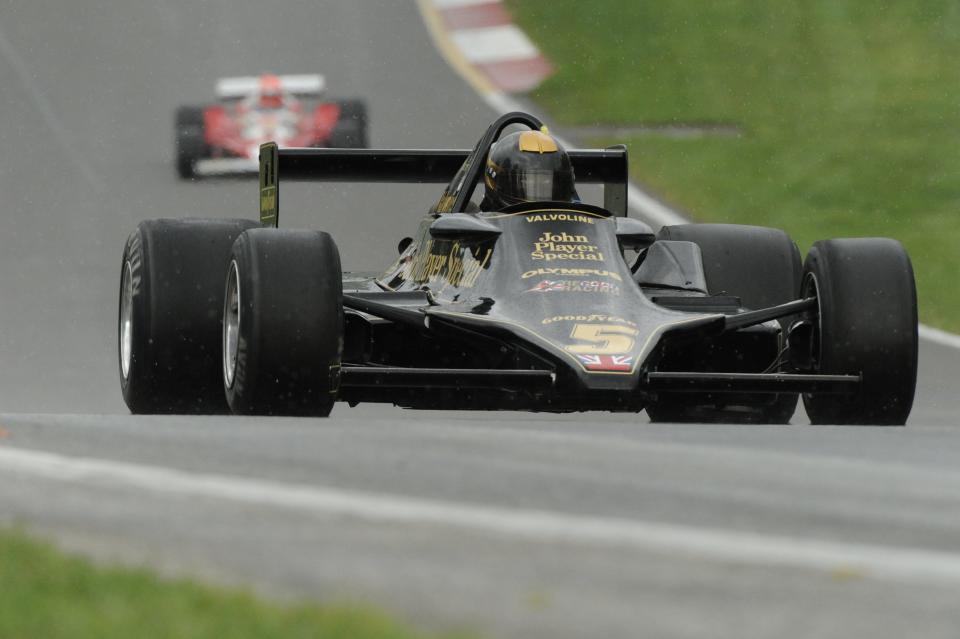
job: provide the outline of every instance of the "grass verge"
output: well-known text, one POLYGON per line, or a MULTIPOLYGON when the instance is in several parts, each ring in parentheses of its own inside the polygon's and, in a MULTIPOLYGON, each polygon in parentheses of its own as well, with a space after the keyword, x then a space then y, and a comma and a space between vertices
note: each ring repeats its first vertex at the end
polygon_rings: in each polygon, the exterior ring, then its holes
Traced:
POLYGON ((281 605, 264 601, 242 591, 207 587, 187 580, 163 580, 144 570, 97 567, 84 560, 64 555, 46 544, 35 541, 18 532, 0 531, 0 637, 30 637, 82 639, 179 638, 243 639, 263 637, 345 639, 424 639, 425 635, 409 629, 381 613, 358 606, 281 605))
MULTIPOLYGON (((917 2, 878 0, 815 0, 786 3, 757 0, 714 0, 710 2, 665 2, 630 0, 507 0, 515 17, 559 70, 531 95, 562 124, 671 125, 730 124, 740 128, 740 136, 671 137, 647 133, 615 141, 628 143, 634 176, 696 219, 777 226, 791 233, 804 251, 816 239, 846 236, 891 236, 904 242, 915 264, 922 321, 956 331, 960 330, 960 45, 960 6, 951 0, 917 2)), ((597 137, 590 144, 614 142, 597 137)))

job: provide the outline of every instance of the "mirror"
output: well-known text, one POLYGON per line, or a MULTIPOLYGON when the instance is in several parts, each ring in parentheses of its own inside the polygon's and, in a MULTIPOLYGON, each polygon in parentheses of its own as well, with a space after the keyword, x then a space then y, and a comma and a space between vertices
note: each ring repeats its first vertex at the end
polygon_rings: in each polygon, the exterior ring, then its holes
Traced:
POLYGON ((647 224, 634 218, 620 217, 616 217, 616 235, 622 249, 629 249, 637 251, 643 250, 653 244, 656 239, 656 237, 651 227, 647 224))

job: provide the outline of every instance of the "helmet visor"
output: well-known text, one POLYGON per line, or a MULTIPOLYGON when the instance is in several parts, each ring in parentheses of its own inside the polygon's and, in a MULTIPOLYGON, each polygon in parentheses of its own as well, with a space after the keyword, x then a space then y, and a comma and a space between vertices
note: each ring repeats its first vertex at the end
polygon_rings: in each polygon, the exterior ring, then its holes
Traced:
POLYGON ((278 94, 265 94, 260 96, 260 107, 267 109, 280 109, 283 105, 283 96, 278 94))
POLYGON ((564 171, 558 171, 526 169, 511 172, 508 176, 509 185, 504 194, 509 196, 516 201, 567 201, 572 197, 573 189, 573 179, 571 173, 564 171))

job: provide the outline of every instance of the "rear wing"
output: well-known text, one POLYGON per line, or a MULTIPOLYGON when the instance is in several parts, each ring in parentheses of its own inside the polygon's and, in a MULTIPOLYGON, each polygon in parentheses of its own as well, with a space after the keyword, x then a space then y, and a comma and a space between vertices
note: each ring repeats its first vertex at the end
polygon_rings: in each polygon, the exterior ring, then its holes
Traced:
MULTIPOLYGON (((260 85, 260 78, 256 76, 245 76, 218 79, 215 90, 217 99, 236 99, 243 98, 258 92, 260 85)), ((278 76, 281 89, 286 92, 299 96, 313 96, 321 94, 325 88, 325 78, 320 75, 313 74, 311 75, 284 75, 278 76)))
MULTIPOLYGON (((279 210, 279 180, 281 173, 284 180, 338 182, 448 184, 472 151, 466 150, 398 150, 376 149, 286 148, 279 149, 273 141, 260 146, 260 220, 266 226, 277 226, 279 210)), ((604 207, 616 216, 627 216, 627 152, 624 146, 618 145, 607 149, 573 150, 569 151, 578 184, 590 183, 604 185, 604 207)))

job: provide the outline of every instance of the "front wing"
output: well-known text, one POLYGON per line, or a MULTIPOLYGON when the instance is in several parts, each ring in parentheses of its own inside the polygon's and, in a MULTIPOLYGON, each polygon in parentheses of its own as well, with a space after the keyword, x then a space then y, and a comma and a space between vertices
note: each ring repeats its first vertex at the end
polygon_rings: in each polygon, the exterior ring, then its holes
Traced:
MULTIPOLYGON (((486 331, 482 325, 463 326, 431 312, 422 294, 368 292, 344 294, 344 306, 351 312, 370 320, 402 325, 419 332, 453 335, 467 341, 482 341, 485 348, 529 350, 531 357, 515 359, 524 363, 516 367, 430 367, 383 365, 368 361, 346 361, 341 369, 340 397, 350 402, 388 402, 417 407, 454 408, 496 408, 562 411, 585 410, 641 410, 651 398, 664 394, 702 393, 773 394, 787 393, 854 394, 859 389, 860 376, 786 373, 758 373, 699 371, 664 371, 640 369, 634 375, 632 384, 618 389, 590 388, 576 382, 577 376, 569 374, 570 363, 545 351, 532 341, 504 337, 504 332, 491 325, 486 331)), ((717 331, 738 331, 811 306, 811 300, 798 300, 777 307, 718 317, 717 331)), ((702 330, 702 323, 691 328, 691 339, 697 339, 693 332, 702 330)))

